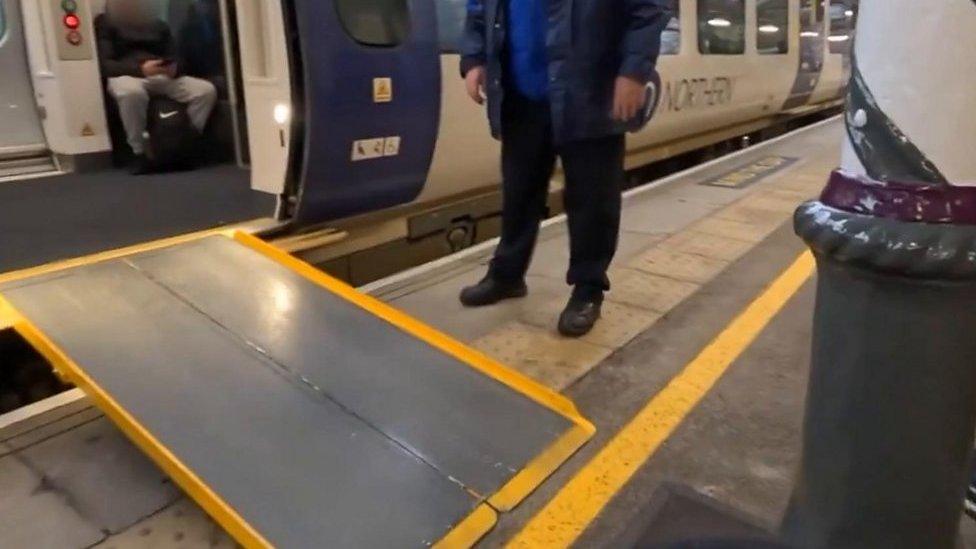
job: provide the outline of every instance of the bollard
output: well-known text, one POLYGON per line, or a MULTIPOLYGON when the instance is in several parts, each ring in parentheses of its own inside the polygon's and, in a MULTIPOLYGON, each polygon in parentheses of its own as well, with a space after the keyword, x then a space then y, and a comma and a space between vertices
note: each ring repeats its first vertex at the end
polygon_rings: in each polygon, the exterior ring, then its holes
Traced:
MULTIPOLYGON (((969 472, 969 461, 976 416, 976 225, 943 225, 879 218, 830 207, 830 186, 823 202, 807 203, 796 214, 796 231, 809 243, 817 258, 818 274, 812 357, 800 471, 784 525, 785 540, 798 547, 953 547, 969 472)), ((872 185, 844 174, 835 172, 831 185, 872 185)), ((976 192, 968 201, 976 213, 976 192)))
POLYGON ((861 4, 846 120, 843 168, 833 173, 820 199, 800 206, 795 216, 796 233, 808 243, 817 259, 818 275, 810 378, 804 424, 802 456, 796 483, 781 529, 783 540, 796 547, 955 547, 976 426, 976 187, 976 159, 972 145, 976 132, 976 72, 962 69, 976 52, 976 4, 972 1, 865 0, 861 4))

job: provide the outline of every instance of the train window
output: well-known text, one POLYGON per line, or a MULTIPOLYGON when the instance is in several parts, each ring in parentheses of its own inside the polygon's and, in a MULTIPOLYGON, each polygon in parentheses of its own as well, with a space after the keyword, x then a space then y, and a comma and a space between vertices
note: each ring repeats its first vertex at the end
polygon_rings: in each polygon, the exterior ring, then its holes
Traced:
POLYGON ((2 41, 6 33, 5 7, 5 0, 0 0, 0 41, 2 41))
POLYGON ((464 28, 467 10, 467 0, 437 0, 436 4, 438 23, 440 48, 442 53, 457 53, 464 28))
POLYGON ((783 54, 788 53, 789 45, 789 9, 787 0, 757 0, 757 49, 759 54, 783 54))
POLYGON ((680 53, 681 36, 680 25, 680 0, 671 0, 671 6, 670 7, 672 15, 666 27, 661 36, 661 54, 670 55, 674 55, 680 53))
POLYGON ((410 20, 408 0, 335 0, 339 17, 345 30, 353 39, 362 44, 372 46, 389 47, 399 45, 407 38, 410 28, 410 20))
POLYGON ((702 54, 711 55, 728 55, 743 54, 745 50, 745 0, 698 0, 698 38, 699 50, 702 54))
POLYGON ((830 52, 836 54, 844 54, 849 52, 853 40, 857 17, 858 5, 858 0, 833 0, 829 7, 830 27, 829 44, 830 52))

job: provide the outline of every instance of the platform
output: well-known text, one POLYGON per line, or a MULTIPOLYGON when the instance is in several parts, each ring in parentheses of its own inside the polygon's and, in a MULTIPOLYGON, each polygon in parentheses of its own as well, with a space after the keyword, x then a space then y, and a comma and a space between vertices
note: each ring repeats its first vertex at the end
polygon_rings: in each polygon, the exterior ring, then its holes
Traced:
POLYGON ((0 292, 14 318, 14 327, 66 377, 84 391, 126 434, 240 543, 247 547, 374 547, 472 544, 493 526, 497 512, 511 510, 594 433, 569 401, 381 303, 363 295, 243 232, 211 235, 3 283, 0 292))
MULTIPOLYGON (((482 310, 466 310, 456 303, 458 289, 482 276, 491 248, 489 244, 379 282, 364 290, 508 364, 571 399, 599 429, 592 440, 513 511, 505 514, 478 547, 613 547, 657 500, 660 486, 676 483, 738 511, 753 526, 746 533, 775 529, 786 504, 797 459, 808 363, 813 281, 802 259, 804 245, 791 234, 790 217, 797 203, 818 193, 829 170, 837 165, 843 126, 835 119, 627 193, 622 238, 604 318, 596 331, 582 341, 563 340, 555 334, 555 316, 569 294, 563 280, 568 253, 563 219, 547 221, 529 279, 530 296, 482 310)), ((0 433, 0 531, 71 540, 70 545, 189 547, 228 546, 228 536, 146 462, 99 414, 75 399, 0 433), (2 523, 5 510, 16 506, 59 518, 36 526, 22 520, 16 529, 2 523), (100 481, 118 475, 118 482, 100 481)), ((973 521, 962 520, 965 545, 976 547, 973 521)))

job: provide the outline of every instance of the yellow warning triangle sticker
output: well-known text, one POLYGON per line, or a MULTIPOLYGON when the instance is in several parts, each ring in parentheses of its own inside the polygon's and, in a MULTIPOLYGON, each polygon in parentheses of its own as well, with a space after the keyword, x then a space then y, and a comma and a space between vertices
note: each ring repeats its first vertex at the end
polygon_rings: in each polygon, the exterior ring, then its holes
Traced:
POLYGON ((393 98, 393 83, 391 78, 388 77, 384 78, 374 78, 373 85, 373 94, 374 102, 379 103, 391 102, 393 98))
POLYGON ((83 127, 81 131, 81 135, 84 137, 88 137, 96 135, 94 130, 90 124, 86 123, 83 127))

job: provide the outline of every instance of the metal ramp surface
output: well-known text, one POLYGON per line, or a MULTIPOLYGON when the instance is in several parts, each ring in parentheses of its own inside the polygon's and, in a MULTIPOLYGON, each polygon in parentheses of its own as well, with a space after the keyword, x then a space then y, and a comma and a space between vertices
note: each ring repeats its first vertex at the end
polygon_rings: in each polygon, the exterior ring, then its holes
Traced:
POLYGON ((15 328, 65 376, 87 392, 108 416, 245 547, 355 547, 468 546, 494 526, 497 512, 512 509, 588 439, 594 430, 568 400, 247 234, 234 233, 167 243, 0 283, 0 310, 6 308, 15 328))

